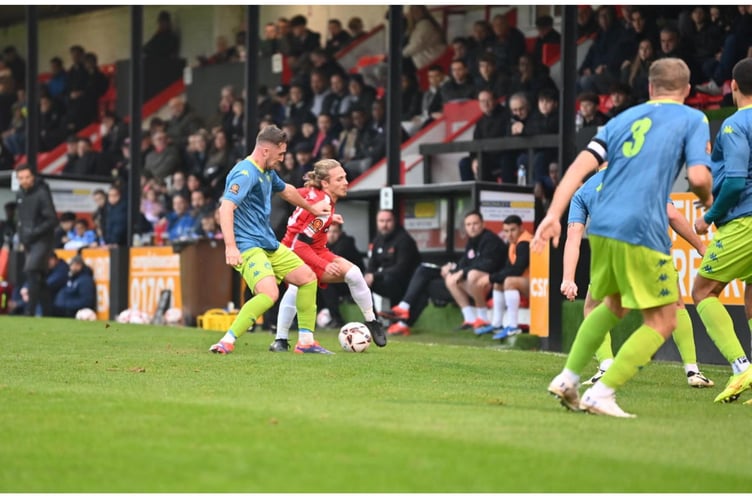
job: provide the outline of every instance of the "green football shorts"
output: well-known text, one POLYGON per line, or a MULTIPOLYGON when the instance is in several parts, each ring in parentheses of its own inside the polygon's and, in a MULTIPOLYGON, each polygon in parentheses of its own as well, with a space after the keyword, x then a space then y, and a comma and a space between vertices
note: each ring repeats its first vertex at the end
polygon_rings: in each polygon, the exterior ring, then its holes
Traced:
POLYGON ((617 294, 621 296, 622 307, 635 310, 641 310, 670 304, 678 300, 677 273, 671 256, 643 246, 635 245, 613 239, 592 235, 589 236, 591 251, 590 291, 593 298, 602 301, 606 296, 617 294))
POLYGON ((738 278, 747 284, 752 282, 752 237, 752 215, 732 220, 718 228, 712 240, 707 246, 706 252, 701 262, 698 273, 705 278, 723 283, 728 283, 738 278))
POLYGON ((284 245, 280 244, 278 248, 273 251, 269 251, 259 248, 254 248, 244 251, 241 255, 242 263, 234 268, 242 275, 250 290, 254 290, 257 283, 263 278, 274 275, 278 284, 283 280, 285 276, 305 263, 297 255, 284 245))

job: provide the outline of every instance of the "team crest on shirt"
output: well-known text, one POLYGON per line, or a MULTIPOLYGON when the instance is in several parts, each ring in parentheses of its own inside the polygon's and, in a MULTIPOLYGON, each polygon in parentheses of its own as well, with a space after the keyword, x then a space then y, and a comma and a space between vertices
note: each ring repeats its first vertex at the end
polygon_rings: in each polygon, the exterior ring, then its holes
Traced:
POLYGON ((241 187, 237 184, 232 184, 229 189, 230 192, 236 195, 239 193, 239 188, 241 187))
POLYGON ((324 223, 321 219, 316 218, 310 223, 310 227, 315 231, 318 231, 323 227, 324 223))

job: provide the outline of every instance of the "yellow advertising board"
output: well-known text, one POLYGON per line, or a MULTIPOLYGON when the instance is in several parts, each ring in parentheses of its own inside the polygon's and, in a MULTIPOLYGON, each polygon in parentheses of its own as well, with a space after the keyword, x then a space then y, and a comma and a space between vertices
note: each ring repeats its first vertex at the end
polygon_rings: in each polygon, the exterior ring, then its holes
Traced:
MULTIPOLYGON (((679 276, 679 288, 680 294, 685 304, 693 304, 691 296, 692 286, 702 259, 697 250, 677 234, 673 229, 668 228, 672 243, 672 257, 679 276)), ((697 199, 693 193, 672 193, 671 198, 676 208, 685 216, 693 227, 696 218, 704 214, 704 208, 696 208, 694 204, 697 199)), ((744 305, 744 286, 742 282, 736 280, 728 284, 719 298, 722 303, 728 305, 744 305)), ((715 226, 711 226, 707 234, 700 237, 706 245, 711 241, 715 231, 715 226)))
POLYGON ((155 313, 161 291, 167 289, 172 291, 172 307, 182 308, 180 268, 180 256, 172 250, 171 246, 163 247, 130 247, 129 286, 129 296, 128 303, 130 308, 137 309, 151 316, 155 313))
MULTIPOLYGON (((97 305, 97 318, 101 320, 105 320, 109 319, 110 309, 110 252, 108 248, 86 248, 81 251, 81 255, 86 265, 92 269, 96 287, 97 305)), ((69 262, 78 251, 73 250, 57 249, 55 251, 59 258, 69 262)))

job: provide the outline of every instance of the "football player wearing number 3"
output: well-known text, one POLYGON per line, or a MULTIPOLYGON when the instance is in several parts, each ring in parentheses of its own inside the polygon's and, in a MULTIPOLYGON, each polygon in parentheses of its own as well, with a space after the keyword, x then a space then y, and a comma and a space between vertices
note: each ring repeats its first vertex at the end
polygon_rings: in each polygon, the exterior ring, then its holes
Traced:
POLYGON ((533 251, 542 251, 550 239, 557 247, 561 230, 560 220, 572 197, 586 176, 606 161, 609 165, 604 174, 602 187, 594 204, 589 231, 591 246, 591 293, 594 299, 604 301, 583 320, 576 336, 563 371, 552 380, 548 388, 569 409, 624 418, 635 417, 619 408, 614 393, 648 363, 676 327, 677 275, 671 258, 666 203, 675 180, 685 164, 690 188, 706 208, 712 204, 712 177, 708 168, 710 147, 708 120, 701 111, 682 105, 690 91, 688 66, 681 59, 663 58, 652 63, 649 72, 649 102, 625 110, 608 122, 571 164, 557 189, 547 214, 539 226, 533 241, 533 251), (579 398, 580 376, 606 335, 630 309, 641 310, 644 322, 624 343, 605 375, 579 398))

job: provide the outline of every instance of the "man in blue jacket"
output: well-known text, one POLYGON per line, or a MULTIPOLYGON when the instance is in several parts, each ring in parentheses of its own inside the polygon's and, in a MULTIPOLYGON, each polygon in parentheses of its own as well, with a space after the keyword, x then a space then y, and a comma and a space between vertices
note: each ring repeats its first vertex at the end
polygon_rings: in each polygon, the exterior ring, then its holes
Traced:
POLYGON ((84 262, 80 255, 76 255, 70 260, 68 280, 64 287, 57 292, 53 304, 53 315, 60 317, 75 317, 77 311, 83 308, 90 308, 96 311, 96 288, 92 271, 84 262))

